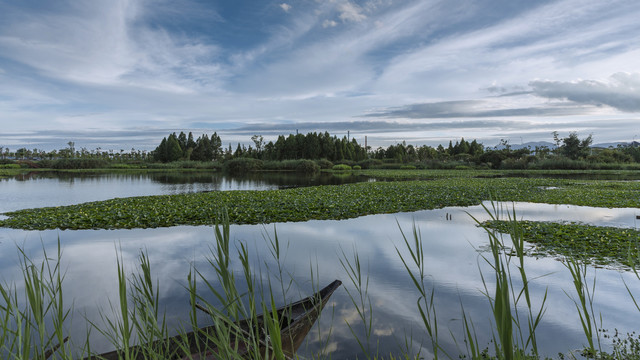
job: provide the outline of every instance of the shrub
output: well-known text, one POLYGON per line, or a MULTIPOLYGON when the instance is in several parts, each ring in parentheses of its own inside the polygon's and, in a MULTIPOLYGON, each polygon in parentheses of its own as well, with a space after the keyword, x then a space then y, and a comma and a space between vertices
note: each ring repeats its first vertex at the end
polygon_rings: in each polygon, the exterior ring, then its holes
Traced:
POLYGON ((377 167, 383 164, 383 163, 381 160, 377 159, 367 159, 362 161, 361 161, 357 164, 362 167, 360 168, 367 169, 377 167))
POLYGON ((12 163, 14 164, 0 164, 0 169, 18 169, 22 167, 18 164, 12 163))
POLYGON ((355 165, 356 163, 355 161, 343 159, 336 162, 336 164, 342 164, 347 165, 351 167, 355 165))
POLYGON ((281 170, 296 171, 299 164, 301 160, 281 160, 283 161, 279 161, 273 162, 273 170, 281 170))
POLYGON ((75 158, 69 159, 59 159, 51 161, 47 166, 54 169, 90 169, 107 168, 109 163, 106 159, 75 158))
POLYGON ((337 164, 339 165, 334 165, 332 169, 336 171, 347 171, 352 169, 351 166, 344 164, 337 164))
POLYGON ((262 169, 263 165, 262 161, 257 159, 251 158, 237 158, 225 162, 223 167, 226 172, 233 174, 240 174, 254 171, 258 171, 262 169))
POLYGON ((334 165, 332 162, 326 159, 319 159, 321 160, 317 160, 316 162, 321 169, 331 169, 334 165))
POLYGON ((204 169, 219 170, 223 167, 219 162, 213 161, 178 161, 174 162, 170 162, 166 163, 156 162, 141 164, 140 167, 152 169, 204 169))
POLYGON ((556 157, 543 160, 533 164, 531 164, 529 168, 534 169, 550 170, 554 169, 567 170, 585 170, 593 167, 589 166, 589 165, 586 161, 573 160, 563 157, 556 157))
POLYGON ((298 172, 307 173, 314 173, 320 171, 320 166, 315 162, 311 160, 300 160, 297 165, 296 167, 296 171, 298 172))
POLYGON ((415 170, 416 168, 416 166, 412 165, 402 165, 400 168, 400 169, 405 170, 415 170))
POLYGON ((144 167, 141 165, 135 165, 124 163, 114 163, 109 166, 109 168, 114 169, 138 169, 144 167))
POLYGON ((351 168, 354 170, 360 170, 362 169, 360 165, 356 165, 351 168))
POLYGON ((382 164, 379 168, 383 169, 392 170, 396 170, 401 168, 402 164, 393 162, 384 162, 386 163, 382 164))

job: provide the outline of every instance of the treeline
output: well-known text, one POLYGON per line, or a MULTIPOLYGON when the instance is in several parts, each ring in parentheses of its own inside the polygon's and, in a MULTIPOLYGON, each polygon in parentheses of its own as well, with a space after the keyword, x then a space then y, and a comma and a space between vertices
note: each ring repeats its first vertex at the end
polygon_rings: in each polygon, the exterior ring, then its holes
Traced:
POLYGON ((133 148, 129 151, 122 149, 118 151, 111 150, 104 150, 100 147, 90 150, 84 147, 77 150, 71 141, 69 147, 55 150, 47 151, 38 148, 30 149, 23 147, 12 152, 8 147, 4 148, 0 147, 0 159, 5 160, 9 159, 18 160, 49 160, 72 159, 98 159, 119 162, 145 161, 150 159, 150 153, 145 150, 137 150, 133 148))
POLYGON ((502 140, 498 146, 489 148, 475 140, 468 141, 463 138, 444 146, 431 147, 427 145, 415 146, 404 142, 374 149, 364 147, 352 138, 332 136, 328 132, 317 133, 281 135, 274 141, 265 142, 263 136, 255 135, 251 137, 253 145, 247 146, 242 144, 223 146, 221 137, 215 131, 212 135, 203 134, 196 138, 190 133, 171 134, 164 138, 154 150, 149 152, 133 149, 126 151, 76 149, 74 142, 68 142, 68 148, 47 152, 36 149, 30 150, 22 148, 13 153, 7 148, 0 148, 0 167, 24 166, 62 169, 139 166, 148 167, 167 166, 171 167, 234 168, 240 170, 279 169, 307 171, 314 167, 308 160, 312 161, 320 168, 328 168, 340 164, 365 168, 383 167, 388 168, 440 168, 444 169, 465 168, 520 169, 640 169, 640 147, 637 142, 624 146, 605 148, 592 148, 592 135, 580 139, 575 131, 563 138, 553 131, 553 146, 546 146, 514 148, 507 140, 502 140))
POLYGON ((182 160, 205 161, 220 161, 223 154, 221 138, 216 133, 212 134, 211 139, 208 135, 204 134, 194 141, 193 135, 190 131, 187 137, 182 131, 179 135, 173 133, 163 139, 156 149, 152 151, 152 156, 155 161, 164 162, 170 162, 182 160))
MULTIPOLYGON (((440 145, 435 148, 427 145, 415 146, 405 142, 375 149, 366 148, 353 139, 333 137, 328 132, 318 133, 280 135, 275 142, 265 142, 261 135, 251 136, 253 146, 238 145, 234 148, 230 145, 224 149, 220 138, 215 132, 209 137, 205 134, 194 140, 193 134, 169 134, 151 154, 156 161, 167 162, 182 160, 211 161, 226 162, 235 159, 255 159, 264 161, 307 160, 324 160, 339 164, 388 167, 394 167, 386 164, 404 164, 417 167, 444 168, 467 167, 501 169, 556 169, 567 168, 572 169, 607 168, 609 164, 625 164, 640 163, 640 148, 637 143, 615 148, 592 148, 592 135, 580 139, 575 131, 562 139, 556 131, 552 133, 555 145, 551 147, 544 146, 515 148, 511 146, 507 140, 502 140, 498 146, 487 148, 476 140, 468 141, 463 138, 458 141, 450 141, 447 147, 440 145)), ((247 161, 241 164, 255 164, 247 161)))
POLYGON ((368 158, 367 150, 354 139, 340 138, 331 135, 327 132, 290 135, 286 137, 282 135, 274 142, 265 143, 263 136, 255 135, 251 138, 255 146, 248 146, 238 143, 234 150, 231 144, 223 150, 221 138, 215 132, 210 136, 203 134, 195 140, 192 133, 186 134, 182 132, 179 134, 173 133, 162 139, 161 143, 152 153, 154 160, 164 162, 169 162, 183 160, 206 161, 222 161, 241 158, 250 158, 269 161, 298 160, 300 159, 315 160, 325 159, 331 161, 361 161, 368 158))

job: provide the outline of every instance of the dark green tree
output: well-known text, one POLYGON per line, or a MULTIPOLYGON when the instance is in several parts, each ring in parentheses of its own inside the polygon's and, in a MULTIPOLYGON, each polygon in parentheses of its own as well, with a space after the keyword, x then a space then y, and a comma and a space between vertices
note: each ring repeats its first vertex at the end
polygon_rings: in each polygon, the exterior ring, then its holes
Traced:
POLYGON ((162 139, 162 140, 158 147, 153 151, 153 157, 155 161, 163 162, 167 162, 167 139, 166 137, 162 139))
POLYGON ((223 155, 222 142, 220 136, 216 133, 218 132, 214 132, 211 137, 210 144, 210 148, 209 152, 206 153, 210 155, 211 155, 211 159, 215 160, 219 160, 221 159, 223 155))
POLYGON ((589 154, 589 149, 592 142, 592 135, 589 135, 586 139, 580 140, 576 132, 571 132, 569 136, 563 139, 562 140, 562 144, 559 149, 560 153, 570 159, 576 160, 582 158, 586 158, 589 154))
POLYGON ((183 152, 177 137, 174 133, 169 136, 166 143, 166 161, 169 162, 177 161, 181 159, 183 155, 183 152))

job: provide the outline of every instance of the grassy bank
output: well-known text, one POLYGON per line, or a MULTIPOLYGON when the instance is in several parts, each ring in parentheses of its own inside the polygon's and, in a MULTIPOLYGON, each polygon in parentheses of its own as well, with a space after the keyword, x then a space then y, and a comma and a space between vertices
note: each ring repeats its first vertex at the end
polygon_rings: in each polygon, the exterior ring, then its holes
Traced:
POLYGON ((430 181, 376 182, 262 191, 231 191, 123 198, 66 206, 22 210, 5 213, 9 218, 0 221, 0 226, 33 230, 54 229, 106 229, 163 227, 179 225, 206 225, 218 221, 217 215, 222 208, 228 209, 231 223, 247 224, 351 218, 371 214, 404 212, 455 206, 468 206, 480 204, 483 200, 516 201, 556 204, 569 204, 599 207, 640 207, 640 182, 570 180, 533 178, 438 178, 430 181))

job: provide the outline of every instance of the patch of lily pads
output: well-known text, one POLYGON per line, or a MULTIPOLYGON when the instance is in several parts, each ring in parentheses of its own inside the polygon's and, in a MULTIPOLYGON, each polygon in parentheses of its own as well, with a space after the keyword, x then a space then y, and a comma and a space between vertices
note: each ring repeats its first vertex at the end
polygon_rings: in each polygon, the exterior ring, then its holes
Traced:
POLYGON ((4 213, 9 217, 0 221, 0 226, 30 230, 59 229, 110 229, 166 227, 180 225, 209 225, 215 223, 223 209, 227 209, 231 223, 247 224, 352 218, 372 214, 406 212, 456 206, 470 206, 480 204, 483 200, 516 201, 608 207, 640 207, 640 182, 592 181, 576 181, 553 179, 509 178, 477 178, 455 177, 421 181, 403 181, 375 182, 261 191, 230 191, 122 198, 65 206, 28 209, 4 213))
MULTIPOLYGON (((601 227, 577 223, 534 222, 536 221, 518 221, 518 227, 522 232, 523 239, 534 246, 528 253, 535 255, 546 255, 576 258, 583 262, 596 265, 620 268, 637 268, 640 257, 640 231, 635 229, 611 227, 601 227)), ((484 227, 496 230, 502 233, 511 233, 514 225, 509 221, 495 220, 482 223, 484 227)))

